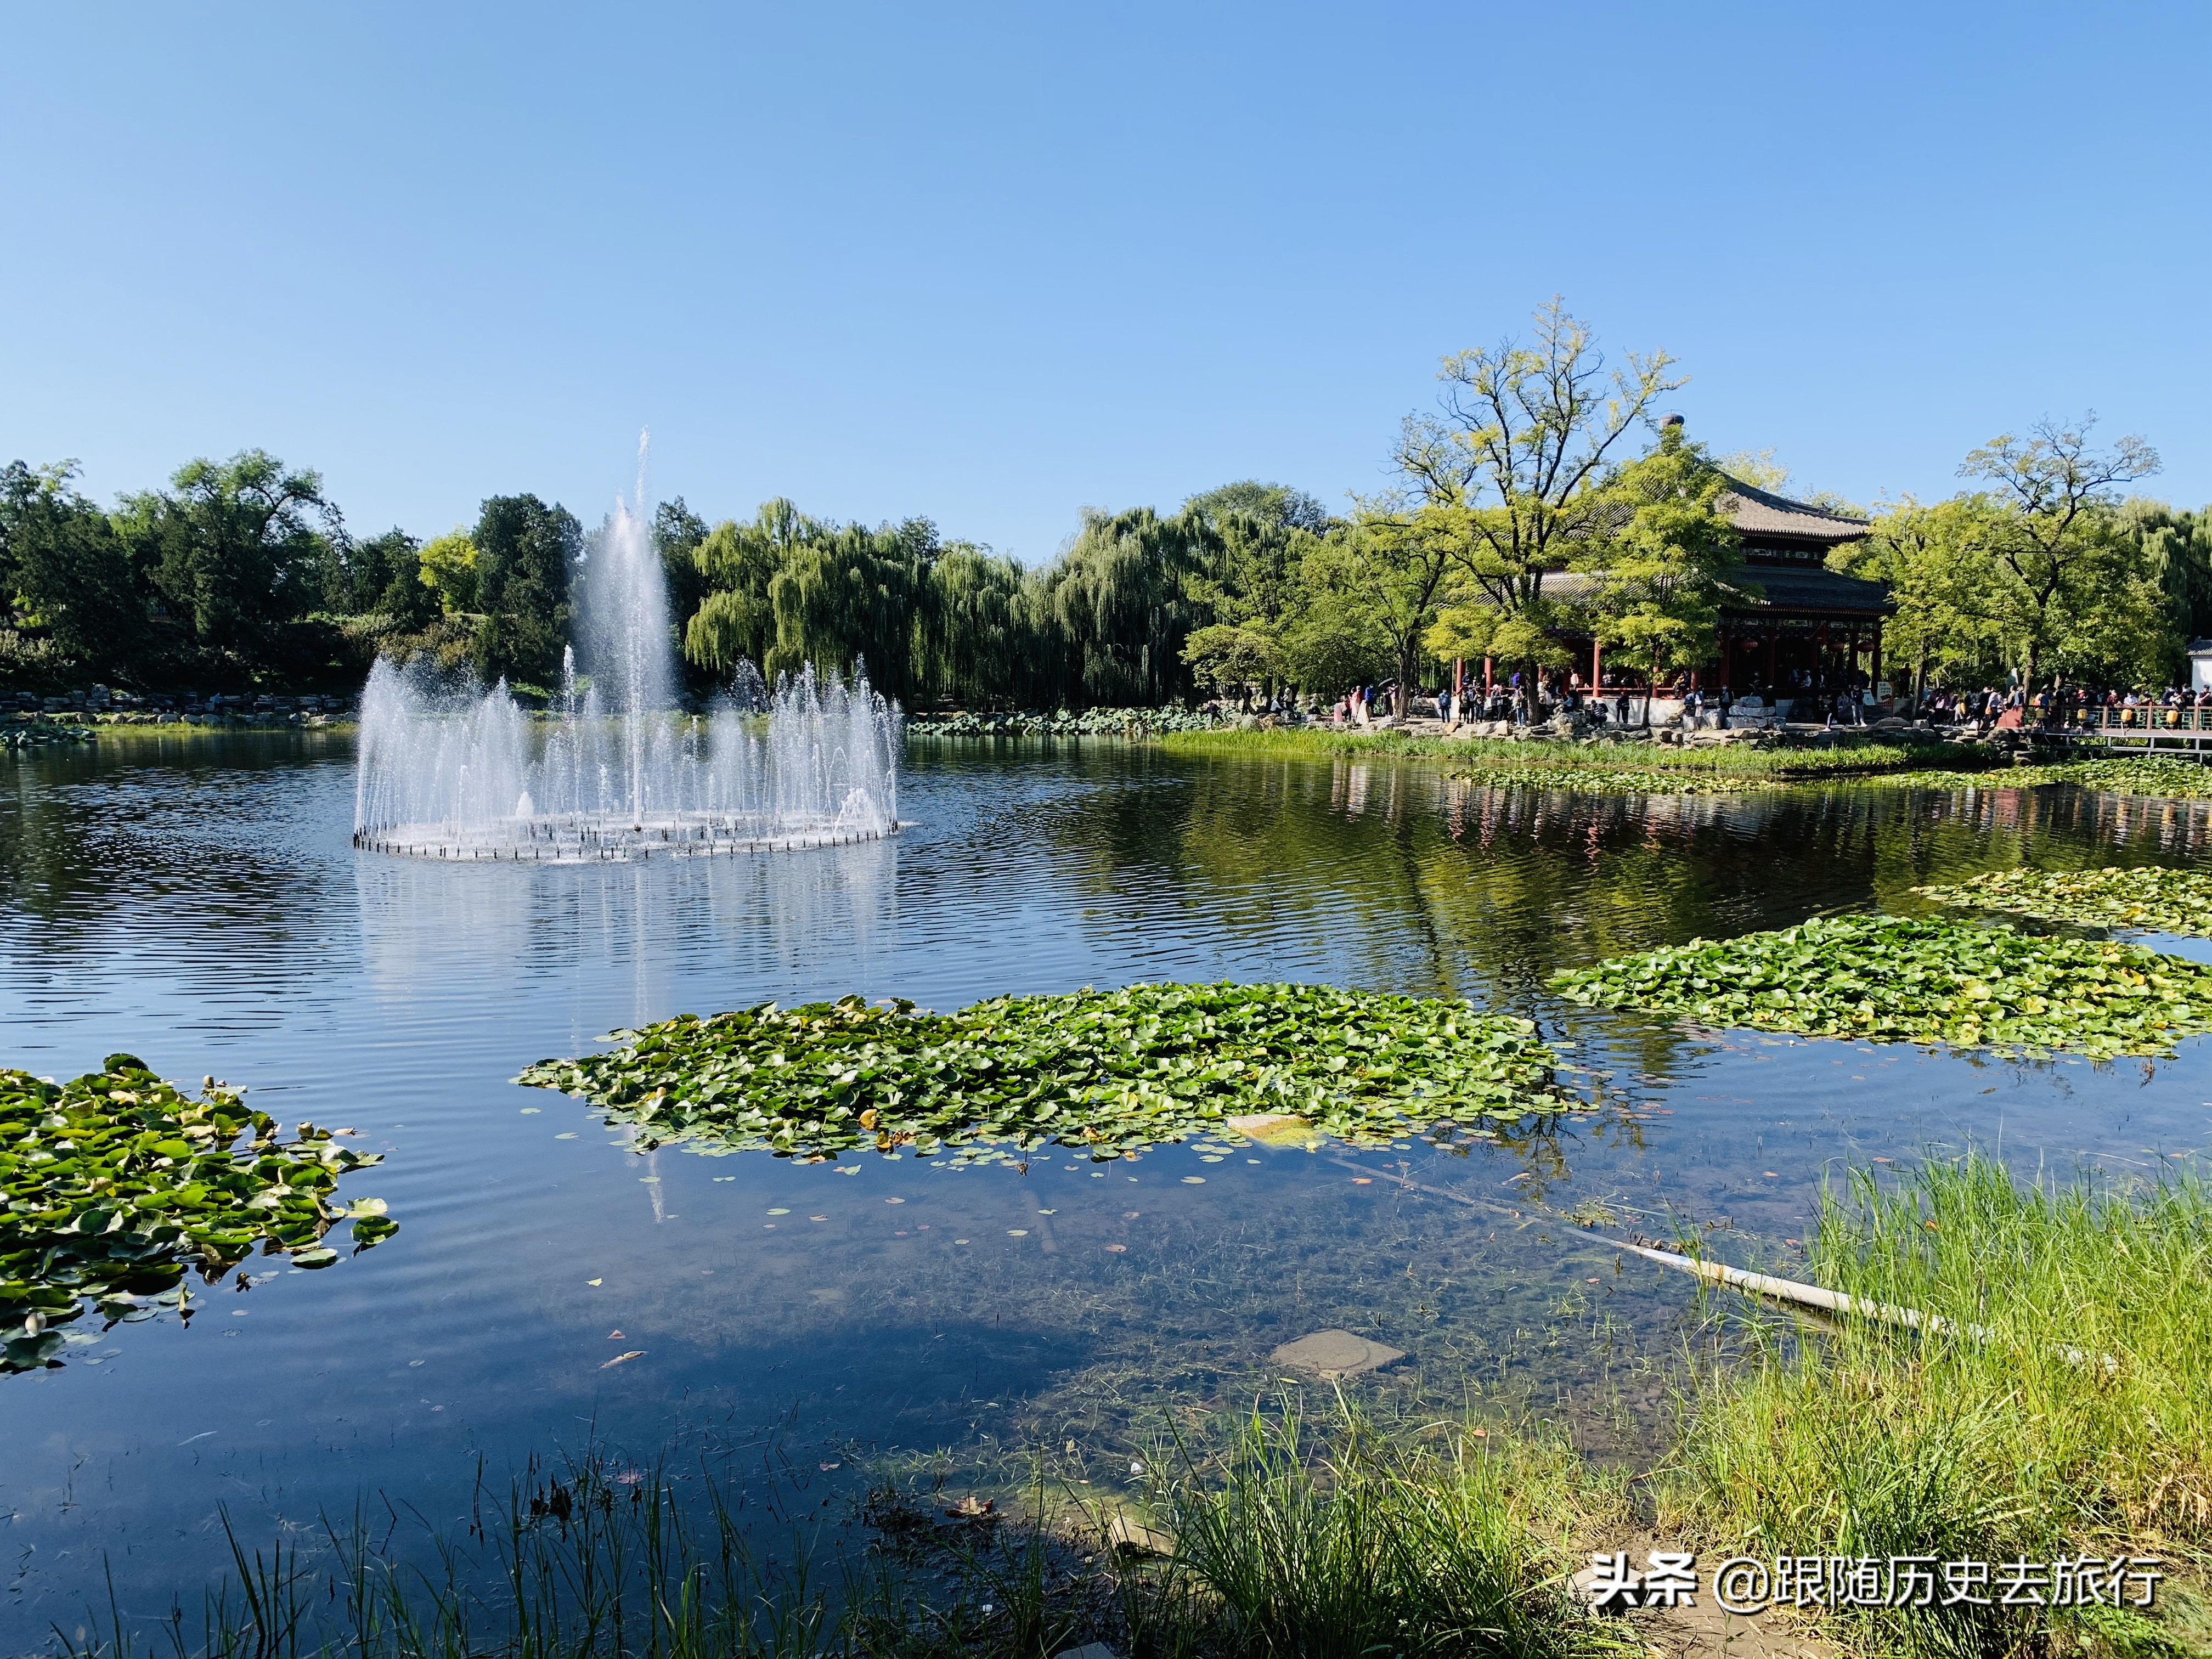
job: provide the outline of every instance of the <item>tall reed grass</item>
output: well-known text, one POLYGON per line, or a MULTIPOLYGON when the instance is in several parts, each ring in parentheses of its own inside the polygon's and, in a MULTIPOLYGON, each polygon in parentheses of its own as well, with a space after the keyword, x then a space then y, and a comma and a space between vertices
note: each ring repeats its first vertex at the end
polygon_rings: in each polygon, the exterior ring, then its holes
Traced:
POLYGON ((1176 1541, 1176 1559, 1201 1585, 1216 1621, 1206 1651, 1251 1659, 1359 1659, 1359 1656, 1526 1656, 1530 1659, 1647 1651, 1624 1631, 1592 1620, 1569 1596, 1565 1579, 1579 1563, 1566 1553, 1564 1522, 1575 1508, 1562 1448, 1454 1436, 1431 1449, 1382 1437, 1350 1413, 1331 1442, 1310 1449, 1296 1418, 1252 1418, 1217 1468, 1190 1474, 1164 1493, 1164 1517, 1176 1541))
MULTIPOLYGON (((2212 1559, 2212 1187, 2191 1174, 2171 1171, 2133 1187, 2096 1178, 2021 1184, 1995 1161, 1972 1156, 1929 1165, 1892 1185, 1861 1173, 1824 1197, 1811 1262, 1818 1283, 1883 1307, 1929 1316, 1919 1324, 1856 1316, 1812 1329, 1756 1320, 1749 1357, 1711 1370, 1691 1399, 1679 1457, 1665 1488, 1675 1518, 1747 1553, 2046 1561, 2057 1556, 2151 1554, 2185 1566, 2212 1559)), ((1987 1654, 2030 1651, 2063 1617, 2033 1607, 1957 1608, 1858 1614, 1865 1651, 1987 1654)))

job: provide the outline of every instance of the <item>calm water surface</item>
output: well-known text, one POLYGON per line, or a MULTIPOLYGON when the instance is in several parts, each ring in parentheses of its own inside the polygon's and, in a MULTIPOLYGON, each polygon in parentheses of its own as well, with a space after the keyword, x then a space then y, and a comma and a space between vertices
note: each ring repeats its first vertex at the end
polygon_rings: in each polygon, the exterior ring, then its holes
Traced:
POLYGON ((2175 1061, 2095 1067, 1711 1034, 1561 1007, 1540 988, 1551 970, 1658 943, 1785 925, 1840 907, 1914 908, 1910 886, 2009 863, 2201 862, 2209 842, 2204 805, 2121 800, 2075 791, 1810 792, 1638 802, 1468 790, 1425 768, 1178 758, 1110 744, 915 745, 902 800, 914 826, 893 842, 799 854, 583 868, 444 866, 355 854, 349 744, 313 734, 137 740, 0 760, 0 1064, 64 1078, 128 1049, 169 1078, 224 1077, 280 1119, 356 1126, 386 1160, 344 1189, 388 1199, 399 1236, 342 1266, 210 1291, 194 1317, 115 1328, 47 1372, 0 1379, 0 1638, 11 1650, 73 1625, 111 1562, 126 1607, 151 1612, 220 1563, 219 1512, 255 1539, 380 1493, 434 1522, 463 1513, 474 1476, 593 1443, 644 1456, 674 1441, 713 1444, 755 1473, 764 1508, 795 1514, 886 1465, 1001 1484, 1031 1469, 1112 1490, 1164 1428, 1285 1387, 1266 1357, 1279 1342, 1338 1325, 1406 1350, 1406 1363, 1352 1385, 1384 1417, 1479 1408, 1550 1416, 1595 1455, 1646 1459, 1663 1438, 1668 1383, 1698 1316, 1686 1281, 1594 1242, 1559 1212, 1601 1202, 1620 1235, 1697 1228, 1734 1259, 1788 1265, 1825 1173, 1975 1143, 2028 1167, 2143 1169, 2212 1139, 2212 1075, 2201 1040, 2175 1061), (964 1172, 903 1161, 799 1167, 763 1156, 639 1155, 578 1103, 510 1084, 520 1066, 670 1013, 857 993, 948 1008, 986 996, 1159 979, 1297 979, 1471 998, 1528 1014, 1611 1079, 1601 1117, 1468 1154, 1412 1145, 1386 1154, 1186 1146, 1098 1168, 1061 1156, 964 1172))

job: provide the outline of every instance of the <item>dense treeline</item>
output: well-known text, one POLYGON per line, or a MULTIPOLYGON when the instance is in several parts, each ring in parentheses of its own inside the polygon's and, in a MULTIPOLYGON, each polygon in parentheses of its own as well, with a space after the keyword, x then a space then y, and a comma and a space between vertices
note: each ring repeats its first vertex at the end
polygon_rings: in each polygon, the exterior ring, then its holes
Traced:
POLYGON ((1958 471, 1983 485, 1930 505, 1908 498, 1876 514, 1871 535, 1832 556, 1838 568, 1888 581, 1899 611, 1884 629, 1891 661, 1907 670, 1913 687, 2003 685, 2014 680, 2034 690, 2061 684, 2150 690, 2179 678, 2189 642, 2212 635, 2212 507, 2193 514, 2120 491, 2160 470, 2159 456, 2138 437, 2124 437, 2107 450, 2092 445, 2089 419, 2072 427, 2045 421, 2024 436, 2004 434, 1968 454, 1958 471))
MULTIPOLYGON (((1753 588, 1717 499, 1756 459, 1717 464, 1656 414, 1656 400, 1684 383, 1663 353, 1607 364, 1585 326, 1555 301, 1538 313, 1530 338, 1446 359, 1438 411, 1407 419, 1395 450, 1396 486, 1334 515, 1299 490, 1247 480, 1162 509, 1088 510, 1057 557, 1032 566, 940 533, 926 518, 872 526, 813 518, 784 499, 712 525, 679 500, 659 507, 651 526, 672 597, 672 641, 700 693, 751 663, 771 680, 808 662, 844 672, 864 661, 877 686, 911 704, 946 702, 979 708, 1159 705, 1208 693, 1438 683, 1451 659, 1492 657, 1533 691, 1539 672, 1569 662, 1562 635, 1597 635, 1610 662, 1658 678, 1711 659, 1721 607, 1753 588), (1587 577, 1561 594, 1559 572, 1587 577)), ((357 677, 380 651, 544 690, 556 684, 599 541, 566 508, 525 494, 486 499, 475 525, 425 542, 398 530, 356 538, 314 474, 252 450, 221 463, 196 459, 161 488, 100 507, 76 490, 72 465, 0 469, 0 685, 336 681, 357 677)), ((2212 633, 2212 511, 2193 514, 2118 494, 2159 465, 2139 439, 2100 453, 2081 432, 2048 425, 1973 452, 1960 470, 1982 487, 1931 507, 1908 501, 1878 514, 1873 534, 1835 562, 1893 583, 1900 606, 1887 645, 1922 684, 2061 677, 2148 685, 2175 672, 2185 641, 2212 633)))

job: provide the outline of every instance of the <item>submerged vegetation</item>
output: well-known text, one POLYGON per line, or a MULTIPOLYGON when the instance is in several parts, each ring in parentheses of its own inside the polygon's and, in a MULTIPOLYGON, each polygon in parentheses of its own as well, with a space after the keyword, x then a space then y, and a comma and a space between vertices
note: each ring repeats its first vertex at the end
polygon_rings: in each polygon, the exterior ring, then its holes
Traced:
POLYGON ((349 1218, 355 1250, 366 1249, 398 1230, 375 1199, 338 1208, 331 1196, 339 1176, 381 1160, 337 1145, 331 1132, 302 1122, 292 1140, 282 1140, 275 1120, 245 1105, 241 1092, 209 1079, 200 1097, 186 1096, 129 1054, 113 1054, 95 1072, 58 1085, 17 1071, 0 1072, 0 1370, 20 1371, 58 1363, 67 1340, 59 1328, 80 1317, 90 1304, 110 1322, 149 1318, 163 1305, 182 1306, 186 1268, 196 1266, 207 1283, 217 1282, 258 1246, 305 1269, 330 1265, 337 1256, 323 1240, 337 1221, 349 1218))
POLYGON ((1796 927, 1716 941, 1700 939, 1553 975, 1553 988, 1574 1002, 1679 1015, 1702 1024, 1869 1040, 2077 1052, 2096 1058, 2171 1054, 2179 1039, 2212 1030, 2212 969, 2122 943, 2036 937, 1953 921, 1860 915, 1813 919, 1796 927))
POLYGON ((2018 914, 2042 920, 2093 927, 2212 937, 2212 875, 2157 866, 2058 872, 2016 869, 1989 871, 1957 884, 1916 886, 1913 892, 1948 905, 2018 914))
POLYGON ((863 1149, 991 1162, 1053 1141, 1103 1160, 1202 1132, 1222 1133, 1237 1116, 1279 1114, 1353 1144, 1375 1144, 1440 1122, 1510 1121, 1574 1103, 1553 1080, 1557 1059, 1524 1019, 1482 1012, 1461 1001, 1378 995, 1316 986, 1139 984, 1119 990, 988 1000, 944 1016, 902 1002, 871 1006, 856 997, 786 1009, 769 1004, 703 1018, 690 1015, 610 1036, 623 1046, 605 1054, 536 1063, 516 1079, 589 1099, 611 1121, 633 1124, 645 1146, 678 1140, 716 1152, 759 1148, 813 1160, 863 1149))
MULTIPOLYGON (((2212 1556, 2212 1299, 2203 1294, 2212 1267, 2212 1187, 2184 1173, 2133 1188, 2096 1182, 2021 1186, 1996 1163, 1972 1158, 1929 1165, 1896 1186, 1856 1174, 1842 1194, 1824 1194, 1811 1267, 1820 1285, 1883 1305, 1921 1310, 1941 1322, 1916 1329, 1879 1320, 1840 1321, 1814 1335, 1783 1320, 1755 1320, 1749 1358, 1712 1373, 1696 1393, 1664 1505, 1719 1547, 1759 1557, 1927 1558, 2044 1563, 2090 1556, 2103 1574, 2116 1558, 2150 1557, 2168 1576, 2212 1556)), ((2113 1607, 1999 1605, 1839 1612, 1860 1627, 1848 1650, 1940 1654, 2030 1652, 2054 1624, 2085 1649, 2098 1637, 2122 1653, 2175 1654, 2145 1619, 2113 1607)))

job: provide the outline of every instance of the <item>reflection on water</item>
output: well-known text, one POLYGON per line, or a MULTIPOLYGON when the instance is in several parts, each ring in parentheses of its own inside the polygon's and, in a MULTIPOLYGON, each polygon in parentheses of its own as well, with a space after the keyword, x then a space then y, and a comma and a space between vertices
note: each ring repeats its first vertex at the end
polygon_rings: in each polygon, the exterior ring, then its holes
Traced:
POLYGON ((134 1326, 74 1351, 67 1370, 6 1380, 0 1508, 19 1562, 0 1624, 19 1646, 82 1603, 111 1553, 125 1600, 192 1581, 217 1560, 210 1518, 225 1505, 251 1536, 380 1488, 449 1518, 483 1455, 495 1469, 591 1435, 647 1449, 682 1429, 775 1449, 783 1466, 844 1481, 873 1459, 931 1455, 1012 1477, 1035 1455, 1103 1489, 1171 1408, 1241 1406, 1285 1382, 1271 1349, 1328 1326, 1372 1334, 1409 1358, 1355 1385, 1384 1414, 1527 1405, 1559 1417, 1595 1451, 1648 1457, 1692 1307, 1690 1286, 1596 1241, 1693 1229, 1734 1259, 1788 1262, 1827 1170, 1975 1139, 2021 1160, 2142 1169, 2207 1141, 2205 1047, 2157 1065, 2040 1064, 1679 1029, 1552 1002, 1540 988, 1551 970, 1662 942, 1777 926, 1998 866, 2203 859, 2209 808, 2051 789, 1791 791, 1653 800, 1474 789, 1418 767, 1176 758, 1104 744, 917 751, 897 841, 769 858, 563 869, 447 867, 354 854, 346 743, 307 732, 112 744, 0 763, 0 1062, 61 1076, 125 1048, 173 1078, 228 1077, 279 1118, 358 1125, 402 1233, 358 1260, 211 1297, 192 1327, 134 1326), (520 1066, 669 1013, 859 993, 951 1008, 986 996, 1167 977, 1310 980, 1492 1000, 1534 1018, 1606 1079, 1600 1120, 1449 1156, 1414 1142, 1352 1169, 1303 1150, 1169 1148, 1105 1168, 1047 1155, 1020 1170, 637 1153, 576 1103, 510 1085, 520 1066))

